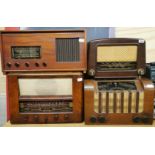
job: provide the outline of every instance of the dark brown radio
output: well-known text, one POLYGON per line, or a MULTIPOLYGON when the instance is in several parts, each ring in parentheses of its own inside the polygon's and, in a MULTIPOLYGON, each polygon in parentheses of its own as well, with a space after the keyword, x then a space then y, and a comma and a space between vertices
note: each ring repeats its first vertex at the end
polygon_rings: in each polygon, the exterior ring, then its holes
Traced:
POLYGON ((22 71, 23 72, 38 72, 61 71, 86 71, 87 65, 86 67, 87 62, 86 53, 86 36, 84 30, 59 30, 55 31, 0 31, 0 43, 2 46, 2 62, 3 72, 5 73, 22 71))
POLYGON ((107 39, 103 39, 91 41, 88 48, 89 49, 88 56, 88 74, 90 77, 97 78, 131 78, 139 76, 144 75, 145 71, 145 42, 143 39, 139 39, 119 38, 109 38, 107 39))
POLYGON ((112 39, 104 39, 92 41, 89 45, 88 74, 90 78, 86 80, 84 85, 85 119, 86 124, 136 124, 134 125, 143 124, 151 124, 153 119, 153 108, 154 90, 154 86, 151 80, 146 79, 141 76, 145 73, 145 41, 142 39, 126 39, 114 38, 112 39))
POLYGON ((7 75, 8 85, 8 97, 10 113, 11 118, 10 119, 11 123, 44 123, 77 122, 82 122, 83 96, 83 77, 82 73, 78 72, 74 73, 66 73, 60 72, 62 73, 34 74, 11 74, 7 75))

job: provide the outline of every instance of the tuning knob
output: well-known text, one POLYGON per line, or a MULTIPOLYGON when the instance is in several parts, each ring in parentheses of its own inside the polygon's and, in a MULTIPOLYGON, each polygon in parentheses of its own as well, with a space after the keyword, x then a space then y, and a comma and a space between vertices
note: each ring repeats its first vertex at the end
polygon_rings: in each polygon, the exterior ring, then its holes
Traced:
POLYGON ((11 67, 11 63, 9 61, 6 65, 8 65, 6 66, 10 68, 11 67))
POLYGON ((39 63, 36 62, 35 65, 37 67, 39 67, 39 63))
POLYGON ((100 117, 99 115, 98 120, 100 123, 104 123, 106 121, 105 117, 101 116, 100 117))
POLYGON ((94 69, 90 69, 88 73, 90 76, 94 76, 95 74, 95 70, 94 69))
POLYGON ((43 61, 43 66, 46 67, 48 65, 44 62, 43 61))
POLYGON ((15 65, 17 67, 21 66, 20 65, 20 64, 16 62, 15 65))
POLYGON ((29 67, 30 65, 27 61, 25 64, 26 67, 29 67))
POLYGON ((143 68, 139 68, 138 71, 138 75, 144 75, 145 73, 144 69, 143 68))
POLYGON ((132 119, 134 123, 139 123, 143 120, 139 117, 135 117, 132 119))
POLYGON ((96 123, 97 120, 95 116, 91 116, 90 118, 90 122, 95 123, 96 123))

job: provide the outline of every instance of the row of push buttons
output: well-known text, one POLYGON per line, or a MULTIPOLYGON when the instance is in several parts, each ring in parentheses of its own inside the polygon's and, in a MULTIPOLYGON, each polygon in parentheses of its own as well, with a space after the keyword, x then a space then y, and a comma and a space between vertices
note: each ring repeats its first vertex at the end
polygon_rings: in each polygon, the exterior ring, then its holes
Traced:
MULTIPOLYGON (((7 65, 7 67, 11 68, 12 66, 13 65, 9 62, 5 65, 7 65)), ((17 67, 20 67, 20 64, 17 62, 13 64, 17 67)), ((28 62, 26 62, 25 65, 26 67, 30 67, 30 63, 28 62)), ((40 64, 36 62, 34 65, 37 67, 41 66, 40 65, 40 64)), ((44 62, 43 61, 42 66, 46 67, 47 65, 48 64, 44 62)))

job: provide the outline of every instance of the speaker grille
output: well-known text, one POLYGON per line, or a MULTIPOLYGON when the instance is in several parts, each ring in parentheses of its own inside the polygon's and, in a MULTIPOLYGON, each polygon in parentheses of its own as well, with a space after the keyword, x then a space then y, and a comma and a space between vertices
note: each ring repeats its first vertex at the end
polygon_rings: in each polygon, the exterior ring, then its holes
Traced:
POLYGON ((56 41, 56 61, 59 62, 75 62, 80 61, 80 49, 79 38, 57 38, 56 41))

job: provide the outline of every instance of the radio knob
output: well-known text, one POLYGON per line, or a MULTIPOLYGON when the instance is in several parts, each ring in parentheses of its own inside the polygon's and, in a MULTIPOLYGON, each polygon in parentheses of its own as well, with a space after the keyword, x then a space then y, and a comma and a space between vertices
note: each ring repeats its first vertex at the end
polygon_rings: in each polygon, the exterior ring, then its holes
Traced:
POLYGON ((64 117, 65 120, 69 119, 69 115, 67 114, 65 114, 64 117))
POLYGON ((95 74, 95 70, 94 69, 90 69, 88 73, 90 76, 94 76, 95 74))
POLYGON ((43 61, 43 66, 46 67, 48 65, 44 62, 43 61))
POLYGON ((105 117, 101 116, 100 117, 99 115, 98 120, 100 123, 104 123, 106 121, 105 117))
POLYGON ((16 62, 15 65, 17 67, 21 66, 20 65, 20 64, 16 62))
POLYGON ((11 63, 9 61, 6 65, 8 65, 6 66, 10 68, 11 67, 11 63))
POLYGON ((27 61, 25 64, 26 67, 29 67, 30 65, 27 61))
POLYGON ((95 116, 91 116, 90 118, 90 122, 95 123, 96 123, 97 120, 95 116))
POLYGON ((36 62, 35 65, 37 67, 39 67, 39 63, 36 62))
POLYGON ((143 120, 139 117, 135 117, 132 119, 134 123, 139 123, 143 120))

